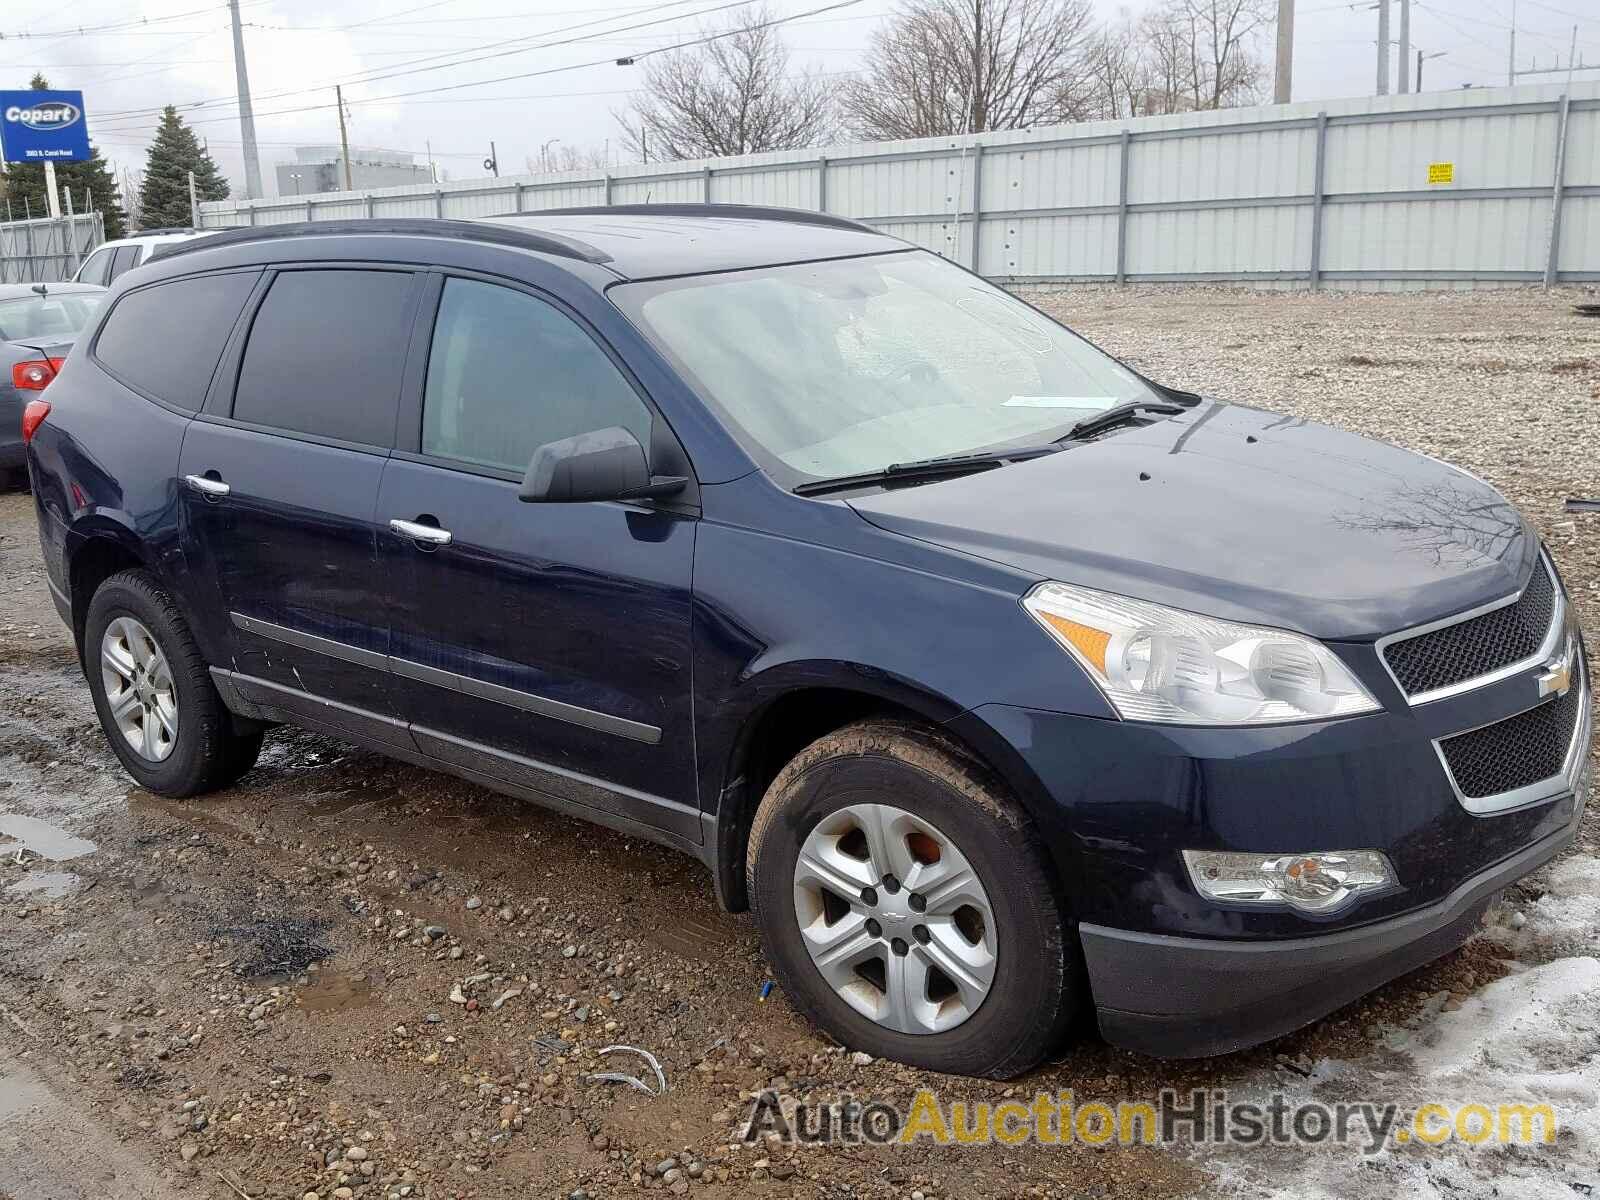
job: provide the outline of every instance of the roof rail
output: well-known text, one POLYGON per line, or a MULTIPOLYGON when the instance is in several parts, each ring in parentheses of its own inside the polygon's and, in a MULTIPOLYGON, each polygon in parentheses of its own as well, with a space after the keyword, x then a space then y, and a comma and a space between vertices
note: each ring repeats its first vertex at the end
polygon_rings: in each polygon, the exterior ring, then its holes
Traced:
POLYGON ((855 220, 813 210, 757 205, 705 203, 660 203, 656 204, 629 204, 538 210, 516 215, 534 218, 547 215, 603 215, 680 216, 714 218, 773 220, 854 230, 876 234, 882 232, 855 220))
POLYGON ((379 218, 274 224, 265 226, 231 228, 191 242, 176 243, 157 249, 161 259, 239 244, 290 237, 389 234, 451 238, 499 244, 595 263, 609 262, 612 256, 595 247, 575 239, 517 226, 433 218, 379 218))
POLYGON ((197 234, 201 231, 191 226, 184 226, 180 227, 161 227, 145 229, 140 229, 125 236, 130 237, 165 235, 197 234))

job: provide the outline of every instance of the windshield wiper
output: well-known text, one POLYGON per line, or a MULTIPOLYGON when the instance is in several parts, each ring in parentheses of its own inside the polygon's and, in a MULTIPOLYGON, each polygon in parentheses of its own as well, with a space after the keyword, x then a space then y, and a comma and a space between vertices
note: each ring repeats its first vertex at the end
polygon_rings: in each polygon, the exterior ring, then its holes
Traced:
POLYGON ((961 453, 889 465, 879 470, 805 482, 791 489, 798 495, 813 495, 864 487, 881 486, 897 483, 915 483, 955 477, 995 468, 1009 462, 1026 460, 1057 452, 1062 446, 1052 443, 1001 450, 961 453))
POLYGON ((1186 406, 1166 401, 1138 401, 1118 405, 1087 417, 1075 424, 1059 441, 1064 442, 1080 439, 1125 424, 1145 412, 1164 415, 1174 415, 1187 411, 1186 406))

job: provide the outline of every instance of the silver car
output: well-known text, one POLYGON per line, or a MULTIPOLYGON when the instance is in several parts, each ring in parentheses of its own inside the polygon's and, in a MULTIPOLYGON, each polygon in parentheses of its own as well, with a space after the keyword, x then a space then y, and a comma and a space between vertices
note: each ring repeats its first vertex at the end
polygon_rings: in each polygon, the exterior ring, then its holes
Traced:
POLYGON ((21 422, 25 405, 45 390, 81 330, 86 326, 108 290, 103 287, 74 283, 0 285, 0 484, 20 481, 25 468, 21 422))

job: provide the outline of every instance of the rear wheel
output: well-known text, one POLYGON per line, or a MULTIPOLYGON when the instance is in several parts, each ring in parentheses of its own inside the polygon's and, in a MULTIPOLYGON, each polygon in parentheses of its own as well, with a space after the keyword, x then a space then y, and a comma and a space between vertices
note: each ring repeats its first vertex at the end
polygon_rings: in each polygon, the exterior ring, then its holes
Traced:
POLYGON ((1064 921, 1032 824, 987 771, 960 746, 932 730, 901 721, 873 720, 852 725, 811 744, 779 773, 758 808, 750 837, 748 883, 767 952, 780 982, 800 1010, 848 1046, 917 1066, 952 1073, 1006 1078, 1032 1067, 1059 1040, 1075 1008, 1064 921))
POLYGON ((179 798, 228 786, 253 765, 262 742, 260 730, 239 731, 220 697, 188 626, 172 597, 145 571, 126 571, 108 578, 95 593, 88 610, 83 645, 84 667, 101 724, 115 754, 139 784, 160 794, 179 798))

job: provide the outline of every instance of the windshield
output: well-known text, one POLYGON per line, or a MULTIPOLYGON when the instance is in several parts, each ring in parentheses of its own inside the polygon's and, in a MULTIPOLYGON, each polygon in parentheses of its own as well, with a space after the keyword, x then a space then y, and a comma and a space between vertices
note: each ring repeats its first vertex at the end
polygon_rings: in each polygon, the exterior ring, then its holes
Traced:
POLYGON ((72 341, 85 326, 99 305, 102 293, 63 293, 31 296, 18 299, 0 300, 0 341, 57 342, 72 341))
POLYGON ((1054 439, 1084 417, 1123 403, 1161 400, 1137 375, 1006 293, 928 252, 808 263, 618 286, 609 293, 691 381, 763 465, 804 480, 872 472, 893 464, 1054 439))

